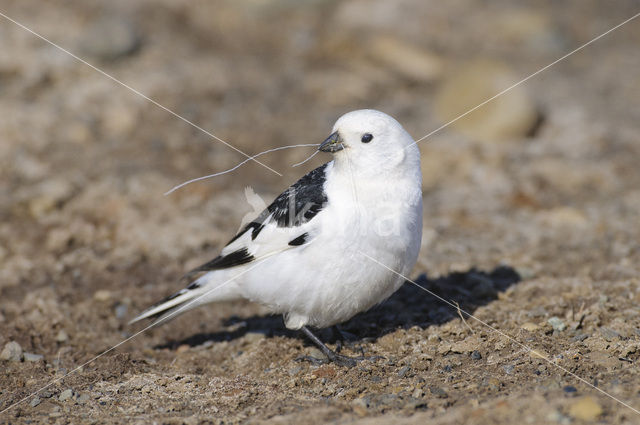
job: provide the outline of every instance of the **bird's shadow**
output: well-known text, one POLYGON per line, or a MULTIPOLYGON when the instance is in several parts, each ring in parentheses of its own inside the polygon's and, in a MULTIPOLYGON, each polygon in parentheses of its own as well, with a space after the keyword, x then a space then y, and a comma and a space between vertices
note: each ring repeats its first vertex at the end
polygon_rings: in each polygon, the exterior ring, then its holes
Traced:
MULTIPOLYGON (((497 299, 498 293, 519 282, 521 278, 514 268, 502 266, 488 272, 472 269, 466 272, 457 272, 432 280, 423 274, 414 281, 417 285, 407 282, 386 301, 366 312, 359 314, 339 326, 345 338, 352 342, 376 339, 399 328, 407 329, 416 326, 424 329, 431 325, 438 325, 463 316, 467 318, 465 312, 472 314, 477 308, 497 299)), ((261 333, 269 337, 277 336, 302 337, 296 332, 285 329, 281 316, 267 315, 269 316, 253 316, 248 318, 230 317, 223 322, 227 330, 210 333, 198 333, 181 340, 171 340, 156 347, 174 349, 182 345, 198 346, 208 341, 216 342, 232 340, 241 337, 247 333, 261 333)), ((324 329, 319 335, 325 342, 334 342, 336 335, 324 329)))

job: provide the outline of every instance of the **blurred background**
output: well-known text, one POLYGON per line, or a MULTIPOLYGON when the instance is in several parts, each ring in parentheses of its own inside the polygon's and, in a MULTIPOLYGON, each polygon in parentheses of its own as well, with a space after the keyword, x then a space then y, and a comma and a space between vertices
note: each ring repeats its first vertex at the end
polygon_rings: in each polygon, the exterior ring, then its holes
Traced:
MULTIPOLYGON (((248 154, 290 144, 321 143, 339 116, 353 109, 376 108, 396 117, 416 140, 640 11, 638 1, 478 1, 362 0, 188 1, 178 0, 50 1, 0 0, 0 11, 248 154)), ((0 17, 0 347, 15 339, 26 350, 54 359, 67 346, 70 364, 95 353, 94 339, 106 347, 127 334, 126 321, 151 302, 178 289, 177 279, 188 269, 210 259, 236 231, 243 215, 252 210, 244 195, 248 185, 267 202, 309 170, 330 159, 323 153, 298 169, 290 166, 312 154, 313 148, 283 150, 259 158, 283 177, 251 162, 233 173, 191 185, 165 197, 162 193, 185 180, 228 169, 245 157, 7 20, 0 17)), ((640 107, 640 21, 633 21, 421 142, 425 210, 423 249, 415 273, 436 277, 475 267, 488 270, 506 264, 525 280, 535 280, 541 304, 566 305, 600 282, 618 282, 623 300, 636 306, 640 256, 638 218, 640 207, 640 107), (578 290, 561 286, 568 279, 579 279, 578 290)), ((195 312, 141 338, 138 348, 215 327, 223 317, 264 313, 260 308, 243 303, 195 312)), ((615 316, 610 327, 621 335, 638 329, 627 317, 615 316)), ((16 368, 12 384, 26 380, 16 368)), ((517 309, 530 312, 539 307, 523 304, 517 309)))

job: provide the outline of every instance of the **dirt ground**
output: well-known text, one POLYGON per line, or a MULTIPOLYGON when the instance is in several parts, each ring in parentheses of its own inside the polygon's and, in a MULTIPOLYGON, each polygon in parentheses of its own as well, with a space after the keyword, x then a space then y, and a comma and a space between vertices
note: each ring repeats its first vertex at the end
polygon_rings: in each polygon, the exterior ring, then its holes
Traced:
MULTIPOLYGON (((182 181, 232 167, 245 157, 0 16, 0 396, 0 423, 384 424, 640 423, 640 311, 640 107, 640 20, 633 21, 522 84, 504 96, 421 142, 425 200, 423 247, 412 277, 423 289, 408 283, 382 305, 344 324, 344 353, 382 356, 350 369, 295 361, 297 357, 318 351, 262 307, 245 302, 214 305, 191 312, 165 325, 134 335, 144 327, 126 323, 149 304, 179 289, 181 274, 215 255, 253 209, 244 189, 248 186, 267 202, 307 171, 329 159, 321 154, 300 168, 290 167, 313 152, 312 148, 289 149, 260 158, 283 177, 252 163, 233 173, 191 185, 165 198, 164 192, 182 181), (133 335, 132 339, 89 363, 97 355, 133 335), (432 294, 459 305, 459 312, 432 294), (463 309, 485 323, 463 315, 463 309)), ((1 0, 0 11, 245 152, 254 154, 271 147, 323 141, 338 115, 363 107, 377 108, 395 116, 416 139, 640 11, 637 1, 446 1, 322 0, 261 2, 146 0, 131 2, 1 0)))

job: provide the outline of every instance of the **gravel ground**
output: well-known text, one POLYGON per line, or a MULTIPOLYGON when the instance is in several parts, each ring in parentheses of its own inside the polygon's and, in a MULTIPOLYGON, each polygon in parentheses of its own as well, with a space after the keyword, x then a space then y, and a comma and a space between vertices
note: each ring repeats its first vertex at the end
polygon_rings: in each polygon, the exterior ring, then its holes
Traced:
MULTIPOLYGON (((125 324, 150 303, 178 289, 183 272, 211 258, 239 227, 241 217, 252 212, 256 194, 268 201, 304 173, 328 159, 319 155, 303 167, 290 167, 313 151, 295 148, 262 157, 281 177, 256 164, 163 197, 164 192, 184 180, 229 168, 244 158, 238 153, 1 17, 0 20, 0 410, 54 381, 45 389, 0 414, 1 423, 146 423, 383 424, 639 423, 640 403, 640 279, 640 135, 640 54, 640 20, 630 23, 421 143, 425 208, 422 252, 411 277, 422 289, 408 283, 382 305, 343 324, 345 353, 381 356, 351 369, 298 362, 295 358, 318 351, 261 307, 247 302, 216 305, 190 312, 163 326, 145 331, 92 362, 86 362, 143 328, 125 324), (453 309, 434 294, 460 307, 453 309)), ((637 1, 436 1, 400 0, 196 2, 181 0, 50 1, 2 0, 0 10, 247 153, 289 144, 321 142, 339 114, 367 106, 391 113, 417 138, 638 12, 637 1)))

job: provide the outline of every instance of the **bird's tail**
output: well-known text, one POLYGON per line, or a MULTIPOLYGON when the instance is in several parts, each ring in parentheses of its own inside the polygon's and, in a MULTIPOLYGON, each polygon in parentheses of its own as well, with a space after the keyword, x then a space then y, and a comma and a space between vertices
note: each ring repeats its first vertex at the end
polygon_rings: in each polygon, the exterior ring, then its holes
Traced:
POLYGON ((236 283, 232 281, 227 281, 221 284, 219 279, 212 278, 215 273, 207 273, 186 287, 161 301, 151 306, 129 322, 129 325, 144 319, 157 319, 155 323, 158 324, 162 323, 196 307, 212 302, 229 301, 242 298, 238 287, 236 283))

